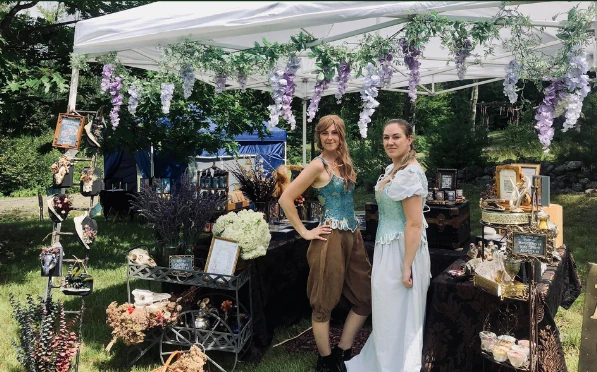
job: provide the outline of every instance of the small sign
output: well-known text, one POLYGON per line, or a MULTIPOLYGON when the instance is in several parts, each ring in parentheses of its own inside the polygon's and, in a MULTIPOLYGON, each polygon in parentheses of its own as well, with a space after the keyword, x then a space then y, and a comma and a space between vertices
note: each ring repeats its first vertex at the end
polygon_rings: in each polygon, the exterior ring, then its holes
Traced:
POLYGON ((513 248, 513 252, 517 254, 531 255, 536 256, 544 256, 547 242, 547 238, 545 235, 541 235, 518 233, 514 233, 513 237, 514 239, 513 248))
POLYGON ((214 236, 212 240, 210 249, 205 268, 205 272, 214 274, 233 275, 240 251, 238 243, 232 240, 214 236))
MULTIPOLYGON (((169 267, 172 269, 185 270, 189 271, 193 271, 194 267, 194 255, 170 255, 169 258, 169 267)), ((185 272, 177 272, 173 271, 173 274, 179 276, 188 276, 192 274, 185 272)))
POLYGON ((64 114, 59 114, 52 145, 53 147, 69 149, 79 149, 82 136, 85 118, 85 116, 64 114))
POLYGON ((578 372, 591 372, 595 371, 595 365, 597 365, 597 283, 597 264, 588 263, 588 274, 586 284, 586 291, 584 307, 579 358, 578 368, 578 372))

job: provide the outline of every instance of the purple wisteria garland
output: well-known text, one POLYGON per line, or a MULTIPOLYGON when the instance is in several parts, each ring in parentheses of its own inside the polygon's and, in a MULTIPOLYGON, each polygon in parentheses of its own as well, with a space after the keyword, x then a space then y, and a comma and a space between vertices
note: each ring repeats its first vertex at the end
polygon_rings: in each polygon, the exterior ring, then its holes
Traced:
POLYGON ((466 62, 466 58, 471 54, 472 47, 472 43, 470 39, 466 39, 462 42, 462 46, 455 53, 455 60, 457 72, 457 75, 461 81, 464 79, 467 68, 466 62))
POLYGON ((284 93, 282 99, 282 109, 284 118, 290 125, 290 129, 294 131, 296 124, 296 120, 293 114, 291 105, 296 87, 295 79, 296 77, 296 73, 300 67, 301 59, 295 56, 291 56, 288 61, 282 78, 286 81, 286 85, 284 89, 284 93))
POLYGON ((580 48, 576 46, 569 55, 570 61, 569 68, 563 79, 569 94, 567 94, 568 103, 565 114, 566 120, 563 125, 563 131, 565 132, 574 127, 581 114, 583 101, 590 91, 589 82, 587 72, 589 67, 584 51, 580 54, 574 55, 579 52, 580 48))
POLYGON ((195 81, 194 68, 190 63, 187 63, 182 66, 180 71, 180 75, 183 81, 183 96, 186 100, 191 96, 193 89, 195 81))
POLYGON ((114 69, 112 65, 110 64, 105 64, 103 67, 101 85, 101 91, 104 92, 108 90, 109 88, 109 84, 110 84, 114 69))
POLYGON ((518 62, 513 58, 505 68, 506 73, 503 85, 504 87, 504 95, 508 96, 510 103, 513 104, 517 102, 518 96, 516 92, 516 85, 520 77, 520 66, 518 62))
POLYGON ((316 83, 314 87, 314 92, 307 110, 307 121, 312 122, 315 117, 323 93, 328 87, 331 79, 327 79, 323 71, 319 71, 317 75, 317 79, 316 83))
POLYGON ((558 93, 563 89, 564 85, 561 79, 554 79, 551 83, 544 91, 545 96, 542 103, 538 108, 538 112, 534 118, 538 121, 534 128, 538 130, 538 137, 543 146, 544 152, 548 153, 554 133, 553 122, 555 115, 556 107, 561 100, 562 96, 558 93))
POLYGON ((379 60, 380 65, 380 69, 378 73, 380 80, 380 87, 389 87, 390 85, 393 74, 392 63, 393 57, 391 52, 386 52, 379 60))
POLYGON ((120 93, 120 89, 122 89, 122 78, 118 76, 114 80, 114 81, 109 83, 109 91, 111 98, 111 102, 113 106, 109 114, 112 126, 115 130, 119 124, 119 113, 120 107, 123 103, 124 97, 122 93, 120 93))
POLYGON ((129 96, 128 107, 129 112, 134 116, 136 115, 136 111, 139 103, 139 91, 138 91, 136 86, 132 84, 129 88, 128 92, 129 96))
POLYGON ((375 67, 371 62, 366 67, 367 73, 361 91, 361 98, 363 102, 363 108, 358 123, 360 133, 362 138, 367 138, 367 126, 371 121, 371 117, 375 111, 375 108, 379 106, 379 102, 375 99, 378 95, 378 89, 377 87, 380 83, 380 78, 377 74, 375 67))
POLYGON ((409 76, 409 92, 408 94, 411 99, 411 103, 415 101, 417 96, 417 91, 416 87, 420 81, 420 74, 419 70, 420 66, 420 62, 416 59, 421 55, 421 51, 415 48, 414 40, 409 43, 406 39, 401 39, 400 44, 404 57, 404 61, 410 71, 409 76))
POLYGON ((162 111, 164 114, 168 114, 170 110, 170 106, 173 95, 174 88, 174 84, 166 83, 162 83, 161 86, 161 92, 160 96, 162 105, 162 111))
POLYGON ((348 85, 348 81, 350 80, 350 74, 351 70, 349 62, 343 61, 345 62, 341 62, 338 68, 338 75, 334 78, 337 83, 337 92, 334 94, 338 104, 341 104, 342 97, 345 93, 348 85))
POLYGON ((269 80, 272 87, 272 95, 274 102, 274 104, 268 106, 268 110, 270 111, 270 119, 268 123, 268 127, 270 130, 274 127, 278 125, 279 121, 279 117, 281 114, 283 99, 287 82, 284 78, 284 70, 271 70, 269 74, 269 80))
POLYGON ((219 94, 222 93, 225 88, 227 77, 224 73, 220 73, 216 75, 216 76, 215 94, 219 94))

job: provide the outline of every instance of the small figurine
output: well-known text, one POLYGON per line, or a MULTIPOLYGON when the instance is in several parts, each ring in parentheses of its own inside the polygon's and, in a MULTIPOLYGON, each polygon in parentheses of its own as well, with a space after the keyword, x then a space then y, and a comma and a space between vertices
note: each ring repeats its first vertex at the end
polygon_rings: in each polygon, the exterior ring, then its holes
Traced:
POLYGON ((478 257, 478 251, 477 247, 474 243, 470 243, 468 253, 467 251, 467 256, 468 260, 471 260, 478 257))

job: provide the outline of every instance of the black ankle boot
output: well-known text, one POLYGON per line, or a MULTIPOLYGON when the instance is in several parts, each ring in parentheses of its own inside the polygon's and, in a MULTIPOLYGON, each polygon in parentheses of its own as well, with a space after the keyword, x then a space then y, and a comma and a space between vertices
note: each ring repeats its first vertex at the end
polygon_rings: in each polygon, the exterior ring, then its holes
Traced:
POLYGON ((338 370, 336 366, 336 361, 333 354, 329 354, 331 355, 325 356, 318 355, 317 363, 316 368, 316 372, 337 372, 338 370))
POLYGON ((351 359, 352 357, 352 348, 345 350, 341 349, 339 346, 335 346, 332 351, 332 354, 335 355, 338 360, 347 361, 351 359))

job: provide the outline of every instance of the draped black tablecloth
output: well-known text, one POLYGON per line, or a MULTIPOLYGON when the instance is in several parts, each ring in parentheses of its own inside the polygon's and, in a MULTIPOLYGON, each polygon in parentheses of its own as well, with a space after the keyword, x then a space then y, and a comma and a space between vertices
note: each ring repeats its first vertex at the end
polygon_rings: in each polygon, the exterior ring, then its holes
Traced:
MULTIPOLYGON (((527 302, 511 300, 500 301, 498 297, 491 295, 474 286, 471 280, 457 281, 443 272, 432 280, 428 295, 428 302, 424 332, 423 363, 422 371, 437 372, 459 371, 463 372, 498 371, 500 366, 489 361, 485 361, 481 353, 479 332, 487 329, 498 334, 511 330, 515 337, 522 339, 529 339, 529 314, 527 302), (504 318, 505 311, 508 307, 515 316, 504 318)), ((569 250, 564 247, 558 249, 562 259, 552 265, 548 265, 537 287, 538 293, 538 349, 539 371, 552 372, 567 371, 559 335, 554 319, 559 307, 569 308, 581 292, 581 283, 573 256, 569 250)), ((459 259, 447 269, 457 269, 462 265, 463 260, 459 259)))

